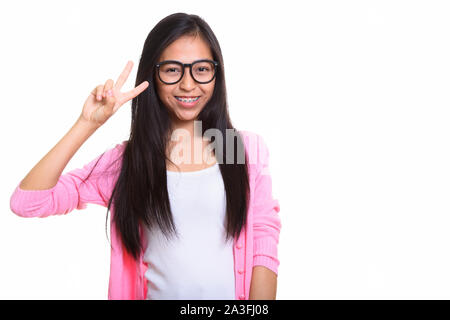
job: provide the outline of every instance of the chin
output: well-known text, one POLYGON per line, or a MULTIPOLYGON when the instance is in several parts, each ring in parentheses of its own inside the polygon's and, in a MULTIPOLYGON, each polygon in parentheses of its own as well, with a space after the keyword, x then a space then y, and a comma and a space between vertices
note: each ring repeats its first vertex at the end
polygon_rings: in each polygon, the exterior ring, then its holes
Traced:
POLYGON ((183 111, 181 112, 176 112, 175 114, 175 118, 181 121, 189 121, 197 119, 199 112, 191 111, 183 111))
POLYGON ((198 115, 199 114, 194 114, 192 115, 179 117, 179 120, 186 121, 192 121, 197 119, 198 115))

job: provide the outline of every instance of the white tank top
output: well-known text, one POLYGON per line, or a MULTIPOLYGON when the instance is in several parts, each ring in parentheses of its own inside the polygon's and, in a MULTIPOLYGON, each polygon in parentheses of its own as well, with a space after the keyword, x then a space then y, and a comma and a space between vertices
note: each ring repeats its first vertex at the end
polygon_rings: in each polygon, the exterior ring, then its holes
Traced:
POLYGON ((144 254, 144 261, 149 265, 145 275, 147 283, 147 300, 181 299, 192 300, 212 299, 235 300, 235 286, 233 244, 232 238, 225 243, 225 226, 226 194, 218 162, 212 166, 198 171, 186 172, 167 171, 167 184, 170 203, 175 225, 180 237, 167 240, 157 227, 151 234, 147 228, 148 247, 144 254))

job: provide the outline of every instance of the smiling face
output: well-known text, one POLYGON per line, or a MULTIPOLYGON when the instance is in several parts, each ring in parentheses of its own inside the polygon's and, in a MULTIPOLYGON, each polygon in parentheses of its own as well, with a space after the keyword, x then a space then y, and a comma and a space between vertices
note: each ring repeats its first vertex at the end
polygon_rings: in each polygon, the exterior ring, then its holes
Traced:
MULTIPOLYGON (((204 84, 197 83, 192 77, 187 66, 184 71, 183 78, 175 84, 170 85, 164 84, 156 75, 156 80, 157 92, 161 100, 169 111, 172 121, 177 122, 191 121, 195 120, 200 112, 204 107, 211 97, 213 93, 215 84, 215 77, 211 82, 204 84), (176 97, 199 97, 197 102, 193 106, 188 106, 184 103, 179 101, 176 97)), ((197 60, 206 59, 213 60, 210 48, 206 42, 199 36, 182 36, 167 47, 160 56, 158 62, 169 60, 175 60, 184 63, 191 63, 197 60)))

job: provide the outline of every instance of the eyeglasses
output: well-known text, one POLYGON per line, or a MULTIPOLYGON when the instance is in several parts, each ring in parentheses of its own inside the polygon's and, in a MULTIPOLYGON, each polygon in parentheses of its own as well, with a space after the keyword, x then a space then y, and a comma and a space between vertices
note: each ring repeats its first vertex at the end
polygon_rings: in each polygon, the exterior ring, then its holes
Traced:
POLYGON ((187 64, 174 60, 167 60, 156 64, 157 72, 159 78, 163 83, 171 85, 176 83, 180 81, 184 74, 185 67, 189 67, 190 74, 193 79, 197 82, 201 84, 205 84, 211 82, 215 78, 218 65, 219 64, 215 61, 207 59, 202 59, 187 64))

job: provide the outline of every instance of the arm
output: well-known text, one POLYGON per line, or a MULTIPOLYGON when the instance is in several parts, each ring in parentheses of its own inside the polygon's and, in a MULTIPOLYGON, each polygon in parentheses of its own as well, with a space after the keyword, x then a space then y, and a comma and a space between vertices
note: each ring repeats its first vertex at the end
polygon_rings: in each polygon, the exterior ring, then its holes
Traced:
POLYGON ((266 267, 262 266, 254 266, 253 268, 251 284, 249 296, 249 300, 276 300, 277 278, 277 274, 271 270, 266 267))
POLYGON ((64 169, 69 161, 81 146, 96 130, 96 128, 84 121, 80 117, 62 139, 38 162, 20 183, 20 188, 23 190, 42 190, 49 189, 55 186, 64 169))
MULTIPOLYGON (((124 143, 115 145, 117 146, 105 152, 81 168, 78 168, 56 177, 56 183, 48 181, 40 184, 41 190, 38 185, 32 185, 37 189, 22 189, 21 184, 17 185, 10 199, 10 207, 12 212, 21 217, 45 217, 57 214, 67 214, 75 209, 85 209, 88 203, 98 204, 106 207, 110 196, 110 190, 118 171, 118 166, 110 166, 120 158, 120 151, 124 149, 124 143), (112 171, 107 169, 113 167, 112 171), (49 187, 46 189, 42 189, 44 187, 49 187)), ((45 166, 51 166, 51 159, 56 157, 54 166, 61 165, 65 165, 61 159, 58 160, 57 150, 68 150, 73 153, 80 147, 60 146, 56 145, 33 169, 28 175, 29 181, 31 181, 31 177, 38 177, 45 174, 45 166)), ((86 131, 83 123, 78 122, 60 142, 72 138, 76 140, 80 135, 82 139, 87 138, 92 132, 86 131)), ((61 153, 58 157, 66 157, 70 159, 71 155, 61 153)), ((57 168, 58 172, 53 172, 50 167, 48 175, 55 174, 60 174, 57 168)), ((38 179, 35 183, 39 183, 38 179)))
MULTIPOLYGON (((89 169, 93 169, 98 166, 92 162, 86 165, 81 169, 77 169, 65 174, 61 175, 66 165, 83 143, 125 103, 138 95, 147 88, 149 83, 145 81, 129 92, 120 92, 134 64, 130 60, 114 85, 113 79, 108 79, 104 85, 99 85, 92 90, 85 102, 80 116, 69 131, 32 169, 16 188, 10 200, 10 208, 16 214, 25 217, 43 217, 54 214, 65 214, 76 208, 81 209, 85 208, 87 203, 105 204, 105 195, 101 191, 102 187, 108 186, 112 183, 101 173, 97 173, 95 178, 90 178, 91 174, 85 174, 89 169)), ((103 154, 95 160, 99 161, 103 154)), ((120 145, 113 150, 119 150, 120 145)), ((103 161, 108 164, 108 159, 103 161)), ((112 151, 107 154, 112 155, 112 151)))
POLYGON ((272 182, 269 170, 269 151, 262 138, 258 135, 258 169, 255 181, 255 185, 253 205, 253 239, 254 245, 252 278, 249 299, 275 299, 276 295, 277 278, 279 262, 278 257, 278 247, 279 235, 281 228, 281 222, 278 213, 280 210, 279 202, 272 197, 272 182))
POLYGON ((69 161, 84 142, 120 108, 123 104, 137 96, 149 86, 148 81, 144 81, 137 87, 130 91, 125 93, 120 91, 130 72, 133 65, 132 61, 128 61, 127 65, 114 85, 113 80, 108 79, 104 85, 100 85, 93 89, 86 100, 83 107, 82 112, 76 122, 69 131, 35 166, 22 181, 19 187, 23 190, 48 190, 56 185, 61 174, 69 161))

